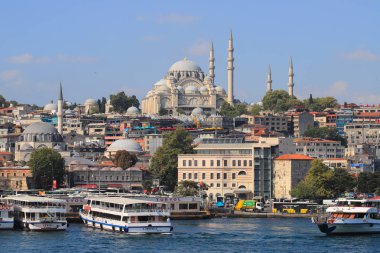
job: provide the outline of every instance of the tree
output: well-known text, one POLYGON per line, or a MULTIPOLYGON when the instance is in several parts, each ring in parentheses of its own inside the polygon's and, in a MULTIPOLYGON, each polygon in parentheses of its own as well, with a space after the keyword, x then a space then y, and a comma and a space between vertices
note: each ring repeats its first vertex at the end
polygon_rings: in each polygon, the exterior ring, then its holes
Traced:
POLYGON ((251 106, 250 111, 249 109, 250 114, 255 116, 260 115, 260 113, 263 109, 263 107, 262 106, 258 104, 255 104, 251 106))
POLYGON ((264 110, 270 110, 276 112, 284 112, 296 106, 302 106, 303 102, 299 100, 295 97, 294 96, 290 96, 285 90, 276 90, 272 91, 268 91, 264 97, 262 101, 264 110))
POLYGON ((178 186, 176 186, 174 191, 174 195, 179 196, 195 196, 199 194, 200 188, 197 182, 186 180, 184 181, 179 182, 178 186))
POLYGON ((9 106, 9 104, 6 100, 1 94, 0 97, 0 107, 5 107, 9 106))
POLYGON ((335 108, 339 106, 339 105, 336 99, 332 97, 326 97, 314 98, 310 97, 312 98, 306 99, 304 101, 305 107, 311 111, 322 111, 328 108, 335 108))
POLYGON ((52 188, 53 180, 56 180, 58 187, 64 183, 65 169, 65 161, 58 152, 52 149, 48 148, 41 148, 43 149, 38 149, 32 152, 31 157, 28 163, 31 169, 35 185, 35 188, 39 189, 43 189, 47 190, 52 188))
POLYGON ((132 106, 139 107, 140 104, 139 101, 135 95, 129 96, 127 96, 123 91, 114 95, 110 95, 111 106, 112 105, 113 106, 113 110, 120 113, 124 113, 128 108, 132 106))
POLYGON ((333 169, 333 174, 331 178, 329 183, 329 187, 333 193, 334 197, 338 197, 343 193, 351 191, 354 187, 355 186, 355 182, 354 178, 350 175, 346 169, 338 168, 333 169))
POLYGON ((118 167, 120 167, 124 169, 124 170, 129 168, 133 166, 137 163, 138 159, 136 155, 134 154, 132 154, 125 150, 120 150, 116 152, 114 160, 114 164, 118 167))
POLYGON ((152 189, 153 184, 151 180, 144 180, 142 183, 142 185, 143 189, 148 191, 149 193, 152 189))
POLYGON ((304 137, 318 138, 336 141, 341 141, 341 143, 343 146, 347 146, 347 140, 339 134, 337 128, 333 127, 310 127, 312 128, 308 128, 304 133, 304 137))
POLYGON ((168 190, 173 191, 177 183, 178 171, 178 154, 193 154, 194 152, 192 145, 192 139, 189 133, 185 129, 181 128, 177 128, 176 130, 168 134, 164 137, 163 146, 158 149, 155 154, 152 158, 150 167, 150 171, 156 179, 160 179, 160 184, 167 187, 168 190))
POLYGON ((107 99, 104 97, 102 97, 101 102, 100 112, 103 113, 105 113, 106 109, 107 99))
POLYGON ((226 102, 223 102, 222 107, 221 105, 220 113, 222 116, 229 117, 236 117, 247 113, 247 109, 245 104, 241 103, 238 103, 233 106, 226 102))
POLYGON ((360 193, 375 193, 380 187, 380 174, 379 172, 373 173, 367 172, 363 172, 359 174, 357 184, 357 191, 360 193))

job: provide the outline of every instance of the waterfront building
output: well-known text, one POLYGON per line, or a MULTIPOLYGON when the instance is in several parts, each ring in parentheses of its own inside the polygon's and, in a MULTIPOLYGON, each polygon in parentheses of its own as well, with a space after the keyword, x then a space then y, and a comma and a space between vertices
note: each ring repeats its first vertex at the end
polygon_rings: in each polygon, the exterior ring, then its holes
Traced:
POLYGON ((249 198, 253 196, 261 196, 266 198, 270 198, 271 194, 272 159, 275 147, 269 144, 257 143, 200 143, 195 149, 197 153, 189 155, 178 155, 178 182, 185 180, 190 180, 207 184, 208 188, 207 193, 210 200, 214 199, 218 196, 238 196, 241 198, 249 198))
POLYGON ((0 190, 11 190, 15 191, 22 190, 26 190, 29 188, 31 177, 32 179, 32 173, 29 167, 27 166, 3 166, 5 167, 0 167, 0 190))
POLYGON ((301 154, 315 158, 340 158, 344 157, 344 153, 345 151, 344 146, 342 146, 340 141, 335 141, 316 138, 309 138, 303 137, 305 138, 295 138, 293 141, 295 146, 295 153, 301 154))
POLYGON ((306 176, 310 168, 313 158, 308 156, 297 154, 286 154, 275 158, 273 161, 273 192, 274 198, 280 198, 291 199, 290 191, 306 176))

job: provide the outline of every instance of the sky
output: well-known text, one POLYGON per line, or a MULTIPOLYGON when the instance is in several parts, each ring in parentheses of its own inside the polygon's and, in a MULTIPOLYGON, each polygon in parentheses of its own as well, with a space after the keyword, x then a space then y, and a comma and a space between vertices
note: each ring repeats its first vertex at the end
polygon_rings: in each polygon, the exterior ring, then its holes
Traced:
POLYGON ((185 57, 194 61, 207 73, 210 42, 214 42, 215 56, 215 83, 227 89, 227 52, 229 33, 233 33, 235 51, 234 94, 236 98, 249 103, 260 101, 265 94, 268 63, 272 71, 273 89, 287 89, 289 60, 293 57, 294 73, 294 93, 300 100, 308 97, 335 96, 341 104, 346 101, 367 104, 380 104, 380 19, 379 15, 380 1, 318 0, 288 0, 249 1, 199 0, 186 1, 156 0, 149 1, 105 0, 68 0, 62 1, 40 0, 2 0, 0 5, 0 94, 10 100, 15 100, 21 103, 33 103, 41 106, 58 97, 59 82, 62 82, 64 99, 71 102, 82 103, 88 98, 102 98, 120 91, 143 98, 156 82, 164 76, 172 64, 185 57))

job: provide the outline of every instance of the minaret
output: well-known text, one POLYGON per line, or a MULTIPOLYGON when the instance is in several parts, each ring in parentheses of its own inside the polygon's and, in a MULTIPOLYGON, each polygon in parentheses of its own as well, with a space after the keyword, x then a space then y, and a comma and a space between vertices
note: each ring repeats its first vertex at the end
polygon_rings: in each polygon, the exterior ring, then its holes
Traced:
POLYGON ((211 78, 212 82, 213 84, 214 82, 215 75, 214 72, 215 68, 214 61, 215 61, 214 54, 213 42, 212 41, 210 50, 209 65, 209 77, 211 78))
POLYGON ((289 74, 288 75, 289 79, 288 84, 288 92, 289 96, 293 96, 294 95, 293 93, 293 89, 294 85, 293 80, 294 73, 293 72, 293 67, 292 58, 290 58, 289 74))
POLYGON ((234 48, 233 47, 233 43, 232 32, 231 30, 230 34, 228 52, 228 68, 227 66, 228 74, 228 93, 227 102, 231 105, 233 105, 234 101, 233 92, 233 73, 234 69, 233 64, 234 60, 233 55, 234 48))
POLYGON ((267 83, 266 92, 272 91, 272 84, 271 73, 271 69, 269 64, 268 69, 268 76, 267 83))
POLYGON ((63 132, 63 101, 62 86, 60 81, 59 95, 58 100, 58 110, 57 114, 58 120, 58 131, 62 136, 63 132))

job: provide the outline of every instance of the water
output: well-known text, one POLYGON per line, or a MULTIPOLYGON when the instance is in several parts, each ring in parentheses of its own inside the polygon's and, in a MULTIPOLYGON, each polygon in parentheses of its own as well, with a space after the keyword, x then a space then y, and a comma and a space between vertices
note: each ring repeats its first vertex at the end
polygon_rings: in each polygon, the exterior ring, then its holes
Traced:
POLYGON ((380 252, 380 235, 344 236, 326 236, 318 231, 317 227, 310 223, 310 219, 281 219, 277 218, 269 219, 255 219, 221 218, 207 220, 185 221, 173 221, 175 232, 171 235, 129 235, 103 231, 86 227, 82 224, 71 224, 68 230, 64 232, 30 232, 18 230, 14 231, 0 231, 0 252, 47 252, 51 253, 68 252, 105 252, 180 252, 184 253, 191 252, 312 252, 380 252))

